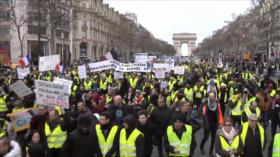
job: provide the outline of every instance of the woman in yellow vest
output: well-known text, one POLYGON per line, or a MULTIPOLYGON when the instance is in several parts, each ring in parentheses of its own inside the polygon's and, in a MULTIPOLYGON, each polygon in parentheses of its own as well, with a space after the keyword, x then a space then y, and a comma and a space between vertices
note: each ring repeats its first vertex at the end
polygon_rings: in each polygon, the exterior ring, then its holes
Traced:
POLYGON ((192 155, 194 150, 193 133, 192 126, 183 124, 185 123, 185 118, 183 114, 181 113, 175 113, 173 116, 173 125, 168 126, 164 140, 164 144, 166 151, 167 149, 168 155, 170 157, 187 157, 192 155))
POLYGON ((237 130, 233 127, 233 123, 230 117, 226 117, 224 121, 223 127, 217 131, 216 139, 215 144, 216 156, 219 157, 235 157, 240 156, 243 150, 243 145, 237 130))
POLYGON ((145 157, 145 144, 144 137, 143 133, 138 130, 135 126, 136 121, 133 115, 127 115, 127 116, 123 118, 123 124, 124 128, 122 129, 121 129, 119 141, 119 147, 120 157, 145 157))
POLYGON ((273 143, 272 156, 273 157, 280 157, 280 133, 278 132, 279 133, 275 134, 273 143))

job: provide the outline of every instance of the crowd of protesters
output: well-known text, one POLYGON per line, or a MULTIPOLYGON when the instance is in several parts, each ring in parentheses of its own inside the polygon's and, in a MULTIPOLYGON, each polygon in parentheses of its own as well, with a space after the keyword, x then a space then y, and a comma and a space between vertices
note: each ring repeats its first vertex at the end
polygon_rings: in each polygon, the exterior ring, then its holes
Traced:
POLYGON ((39 72, 37 68, 32 68, 31 73, 22 81, 35 92, 23 98, 19 97, 8 87, 18 81, 16 71, 12 69, 7 69, 3 71, 0 77, 0 157, 106 157, 151 157, 153 150, 156 149, 158 156, 180 157, 195 156, 197 150, 203 155, 225 157, 258 157, 267 156, 280 157, 280 133, 278 133, 280 125, 280 79, 273 80, 268 74, 264 76, 250 70, 243 65, 238 65, 230 67, 223 67, 204 61, 198 64, 190 63, 179 64, 185 68, 185 74, 176 75, 173 70, 167 72, 164 79, 157 79, 154 73, 124 73, 124 78, 114 79, 114 70, 109 70, 97 72, 88 72, 88 79, 79 79, 77 65, 69 66, 63 74, 58 71, 39 72), (55 76, 73 81, 69 97, 70 105, 68 109, 62 109, 58 103, 55 107, 36 103, 35 84, 36 80, 54 81, 55 76), (32 108, 38 112, 29 111, 32 116, 29 128, 16 132, 12 125, 11 116, 15 113, 32 108), (196 134, 199 130, 203 130, 203 140, 198 142, 196 134), (205 144, 211 136, 209 149, 205 144), (267 145, 268 153, 263 153, 267 145), (268 131, 267 127, 271 127, 271 132, 268 131))

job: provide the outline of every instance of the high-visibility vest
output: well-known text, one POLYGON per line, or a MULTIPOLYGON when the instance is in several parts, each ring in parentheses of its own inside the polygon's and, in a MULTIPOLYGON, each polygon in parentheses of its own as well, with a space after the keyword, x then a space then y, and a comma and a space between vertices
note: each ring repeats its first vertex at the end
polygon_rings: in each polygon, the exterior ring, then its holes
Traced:
POLYGON ((118 129, 118 126, 113 126, 110 131, 108 136, 106 140, 102 132, 100 124, 97 124, 96 127, 95 127, 98 139, 99 146, 101 150, 103 156, 105 156, 109 151, 112 147, 114 142, 114 139, 118 129))
POLYGON ((184 93, 187 99, 191 102, 193 102, 193 90, 191 87, 190 89, 186 88, 184 89, 184 93))
POLYGON ((112 101, 112 97, 111 97, 107 95, 106 96, 106 101, 105 99, 106 105, 109 105, 112 101))
POLYGON ((234 90, 235 91, 234 87, 230 87, 229 90, 229 97, 227 98, 231 98, 234 94, 234 90))
POLYGON ((171 96, 171 102, 174 102, 177 96, 178 92, 179 91, 172 91, 171 96))
POLYGON ((276 94, 276 90, 273 89, 269 94, 270 97, 274 97, 276 94))
POLYGON ((74 96, 78 88, 78 87, 79 86, 75 85, 72 87, 71 94, 69 95, 74 96))
POLYGON ((85 90, 90 90, 92 87, 93 82, 91 81, 86 82, 88 81, 84 81, 84 84, 85 90))
POLYGON ((279 133, 275 134, 273 145, 272 156, 273 157, 280 157, 280 133, 279 133))
POLYGON ((248 100, 247 101, 244 106, 244 108, 248 108, 250 106, 251 102, 255 101, 256 99, 255 95, 254 97, 252 97, 248 100))
POLYGON ((167 131, 167 136, 169 144, 175 148, 176 149, 180 150, 180 153, 176 154, 171 152, 170 151, 169 156, 189 156, 190 154, 190 147, 192 139, 192 127, 189 125, 185 125, 186 130, 187 131, 183 132, 181 139, 179 139, 175 132, 173 130, 173 126, 168 126, 167 131))
POLYGON ((120 146, 119 145, 120 151, 120 157, 136 157, 136 148, 135 144, 136 140, 139 135, 143 135, 144 136, 139 130, 135 128, 128 138, 127 140, 126 136, 126 132, 125 128, 123 128, 120 133, 120 142, 119 140, 120 146))
POLYGON ((172 91, 174 86, 176 82, 176 80, 170 80, 168 83, 168 92, 171 92, 172 91))
POLYGON ((113 83, 113 80, 112 75, 110 75, 106 77, 106 80, 109 82, 107 83, 111 83, 109 84, 113 83))
POLYGON ((56 128, 52 131, 51 131, 49 126, 46 122, 45 124, 45 134, 47 138, 48 148, 60 148, 62 147, 64 142, 65 142, 67 135, 67 134, 64 130, 63 132, 60 125, 56 126, 56 128))
POLYGON ((206 94, 206 90, 205 90, 203 85, 202 84, 198 90, 198 88, 196 84, 194 87, 195 97, 201 99, 202 99, 202 96, 206 94))
POLYGON ((1 138, 5 136, 6 136, 7 125, 7 121, 5 120, 6 119, 0 118, 1 121, 3 121, 3 125, 0 131, 0 138, 1 138))
MULTIPOLYGON (((248 126, 248 122, 245 122, 242 127, 241 138, 242 141, 245 147, 245 142, 248 130, 249 124, 248 126)), ((265 134, 264 136, 264 131, 263 127, 259 124, 258 123, 258 127, 260 134, 262 149, 264 146, 264 140, 265 134)))
POLYGON ((130 78, 129 80, 130 86, 133 88, 131 89, 135 89, 137 85, 138 79, 136 78, 132 79, 134 78, 130 78))
MULTIPOLYGON (((251 108, 245 108, 245 110, 244 110, 248 118, 252 113, 250 109, 251 108)), ((259 107, 256 107, 255 109, 257 118, 259 119, 260 115, 260 111, 259 107)))
POLYGON ((7 96, 5 95, 6 96, 2 96, 0 99, 0 112, 7 112, 8 110, 7 104, 6 101, 7 96))
POLYGON ((236 105, 231 111, 231 115, 236 116, 241 116, 243 111, 241 108, 242 106, 242 101, 238 100, 236 101, 238 102, 233 102, 237 104, 236 105))
POLYGON ((238 135, 236 135, 233 140, 231 144, 229 144, 225 138, 226 137, 220 136, 219 135, 219 139, 221 143, 221 148, 226 151, 229 151, 234 149, 238 149, 239 145, 240 136, 238 135))
POLYGON ((102 90, 107 90, 107 83, 109 83, 105 80, 103 83, 102 79, 99 84, 99 88, 102 90))

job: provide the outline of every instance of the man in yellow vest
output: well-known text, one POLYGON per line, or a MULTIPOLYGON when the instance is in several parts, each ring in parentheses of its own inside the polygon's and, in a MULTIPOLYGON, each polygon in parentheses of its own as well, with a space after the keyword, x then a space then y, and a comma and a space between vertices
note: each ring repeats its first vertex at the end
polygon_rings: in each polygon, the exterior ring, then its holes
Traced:
POLYGON ((253 113, 256 114, 256 115, 259 121, 261 118, 261 111, 259 107, 258 106, 256 101, 252 101, 249 107, 245 108, 242 114, 242 118, 240 119, 242 119, 242 123, 244 123, 248 121, 248 117, 251 116, 249 115, 253 113))
POLYGON ((265 137, 265 132, 262 126, 258 123, 258 119, 256 115, 252 113, 248 118, 249 120, 242 125, 241 132, 240 136, 244 146, 243 153, 244 151, 243 157, 263 157, 263 156, 262 152, 265 147, 264 145, 265 137))
POLYGON ((280 132, 279 132, 275 134, 273 144, 272 153, 272 157, 280 157, 280 132))
POLYGON ((168 156, 171 157, 187 157, 192 155, 194 150, 193 143, 194 138, 193 137, 194 134, 193 133, 192 126, 184 124, 185 120, 185 118, 183 114, 181 113, 175 113, 173 116, 173 125, 168 126, 164 140, 164 145, 168 153, 168 156))
POLYGON ((99 124, 98 123, 95 127, 95 132, 97 136, 99 148, 101 153, 102 153, 102 157, 112 157, 117 156, 118 148, 119 150, 118 144, 120 129, 118 126, 113 124, 112 121, 112 117, 110 113, 110 112, 105 111, 107 112, 104 112, 100 115, 99 124))
POLYGON ((231 109, 231 111, 230 116, 233 122, 233 126, 235 127, 237 123, 239 128, 241 125, 241 117, 243 112, 242 105, 242 97, 241 90, 237 88, 236 87, 234 94, 236 95, 232 95, 229 100, 228 105, 231 109))
POLYGON ((119 141, 119 147, 120 157, 145 157, 145 144, 144 137, 143 133, 138 130, 135 126, 136 121, 133 115, 127 115, 123 120, 123 125, 124 127, 125 128, 121 129, 119 141))
POLYGON ((86 91, 87 90, 91 90, 93 86, 93 83, 88 77, 84 82, 83 84, 86 91))
POLYGON ((9 98, 8 95, 7 96, 2 88, 0 88, 0 117, 5 117, 7 112, 8 112, 9 108, 8 110, 7 102, 9 98))
POLYGON ((45 136, 47 139, 48 150, 47 151, 48 157, 60 157, 60 151, 67 136, 65 126, 63 122, 63 121, 60 120, 59 113, 57 110, 54 109, 49 112, 49 119, 45 124, 45 128, 44 130, 45 136))

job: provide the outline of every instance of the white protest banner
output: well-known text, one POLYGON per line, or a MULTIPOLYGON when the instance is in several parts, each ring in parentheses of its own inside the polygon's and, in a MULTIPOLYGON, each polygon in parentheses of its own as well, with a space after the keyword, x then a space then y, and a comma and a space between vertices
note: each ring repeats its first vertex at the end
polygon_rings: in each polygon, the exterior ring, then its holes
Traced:
POLYGON ((48 56, 40 57, 39 60, 39 70, 40 72, 52 70, 55 70, 55 67, 58 66, 56 65, 60 63, 60 56, 58 55, 50 55, 52 56, 48 56))
POLYGON ((165 62, 166 63, 168 64, 168 68, 167 71, 169 71, 174 70, 175 66, 175 60, 170 58, 168 59, 166 59, 165 62))
POLYGON ((101 71, 105 70, 110 69, 112 68, 111 61, 109 60, 104 60, 106 61, 97 62, 88 64, 89 66, 90 72, 94 72, 101 71))
POLYGON ((38 80, 35 81, 36 92, 36 96, 37 104, 42 105, 53 106, 59 106, 63 108, 69 108, 69 86, 65 84, 53 83, 53 82, 38 80))
POLYGON ((167 81, 161 81, 160 86, 161 89, 163 89, 167 88, 167 83, 168 85, 167 81))
POLYGON ((55 77, 53 81, 54 83, 63 84, 67 85, 69 88, 69 92, 71 92, 71 89, 73 81, 60 78, 56 77, 55 77))
POLYGON ((149 70, 147 63, 122 63, 114 69, 117 71, 128 72, 150 72, 150 68, 149 70))
POLYGON ((153 68, 154 70, 159 69, 165 69, 163 70, 167 71, 169 67, 169 64, 165 63, 153 63, 153 68))
POLYGON ((147 61, 148 59, 148 53, 136 53, 135 56, 135 63, 142 63, 147 61))
POLYGON ((14 92, 15 92, 15 93, 18 97, 22 98, 30 94, 32 94, 32 93, 31 89, 26 86, 22 81, 17 81, 17 82, 9 86, 10 89, 14 92))
POLYGON ((9 117, 10 117, 13 128, 15 131, 16 132, 17 132, 28 129, 30 127, 30 123, 32 116, 28 111, 30 110, 28 109, 18 112, 16 112, 10 115, 9 117))
POLYGON ((176 74, 183 75, 185 72, 185 68, 182 66, 176 66, 174 69, 174 74, 176 74))
POLYGON ((87 74, 86 67, 85 65, 80 65, 82 66, 78 66, 78 70, 79 78, 83 79, 86 78, 87 78, 87 74))
POLYGON ((29 67, 25 68, 23 68, 17 67, 17 73, 18 79, 24 79, 29 73, 30 75, 30 68, 29 67))
POLYGON ((165 78, 165 70, 163 69, 155 69, 155 77, 159 79, 165 78))
POLYGON ((114 78, 115 80, 119 79, 123 79, 123 72, 115 71, 114 74, 114 78))

